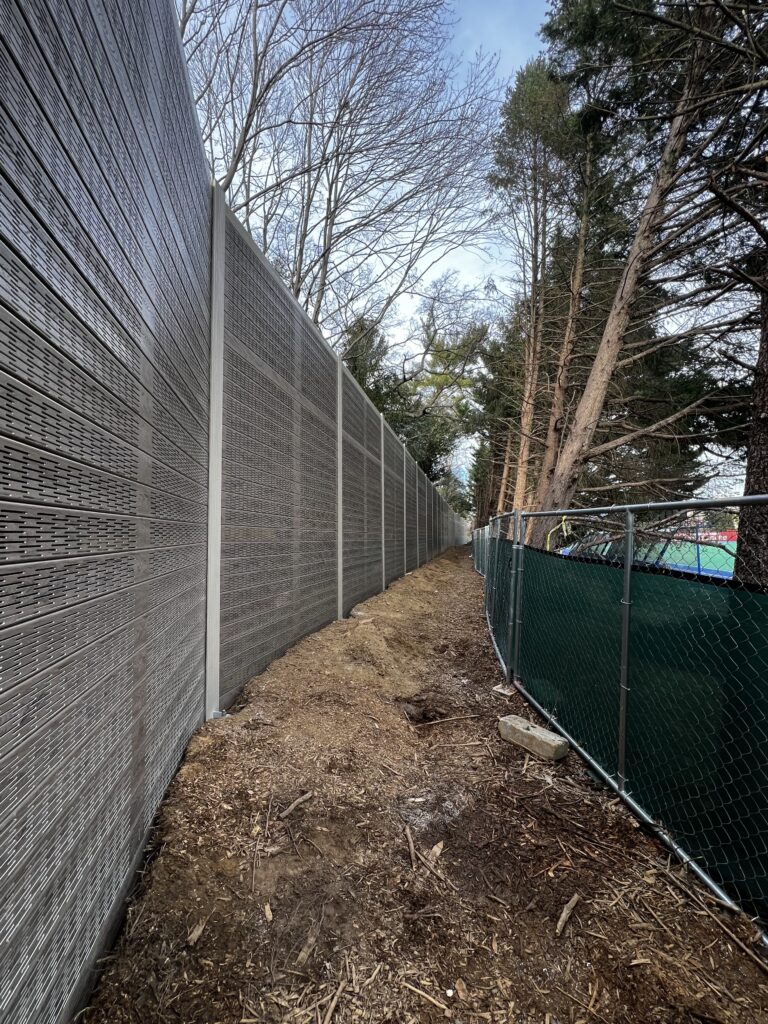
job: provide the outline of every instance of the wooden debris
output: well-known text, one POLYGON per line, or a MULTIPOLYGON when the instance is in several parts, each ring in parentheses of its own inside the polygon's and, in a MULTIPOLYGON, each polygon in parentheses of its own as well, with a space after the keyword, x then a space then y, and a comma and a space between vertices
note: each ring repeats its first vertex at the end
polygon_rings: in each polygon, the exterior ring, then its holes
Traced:
POLYGON ((440 841, 433 846, 427 856, 427 858, 431 865, 435 865, 442 852, 444 847, 444 841, 440 841))
POLYGON ((580 894, 576 893, 568 902, 563 909, 556 926, 556 935, 561 935, 568 921, 580 899, 580 894))
POLYGON ((420 851, 416 850, 416 856, 432 874, 440 880, 448 885, 456 892, 458 892, 458 887, 449 879, 441 873, 438 869, 434 867, 420 851))
POLYGON ((412 869, 415 872, 417 868, 416 854, 412 834, 409 826, 405 825, 405 834, 408 846, 412 869))
POLYGON ((669 871, 664 871, 680 888, 688 897, 695 900, 729 938, 759 966, 764 973, 768 974, 768 963, 762 959, 729 929, 709 908, 704 901, 699 895, 694 893, 669 871))
POLYGON ((188 934, 186 942, 190 946, 194 946, 200 938, 208 921, 208 916, 198 921, 188 934))
POLYGON ((452 716, 414 724, 414 728, 424 728, 443 724, 453 722, 479 718, 483 716, 477 714, 452 716))
POLYGON ((303 804, 312 799, 315 795, 313 791, 309 791, 296 799, 283 811, 278 815, 279 819, 284 820, 298 807, 303 804))
POLYGON ((585 1009, 588 1013, 592 1014, 607 1024, 612 1024, 605 1017, 593 1008, 594 996, 591 1002, 588 1004, 578 997, 562 988, 556 984, 553 984, 553 987, 578 1005, 585 1009))
POLYGON ((339 999, 347 985, 347 979, 342 979, 334 994, 325 1016, 323 1018, 322 1024, 328 1024, 331 1020, 339 999))
POLYGON ((451 1011, 448 1006, 417 987, 404 980, 403 979, 402 985, 443 1011, 446 1017, 451 1017, 452 1015, 451 1011))
POLYGON ((301 950, 297 957, 295 962, 297 966, 303 967, 307 961, 318 939, 321 929, 321 920, 312 921, 307 937, 301 950))
POLYGON ((368 988, 376 979, 382 968, 382 964, 380 962, 374 970, 370 976, 363 982, 361 986, 361 990, 368 988))

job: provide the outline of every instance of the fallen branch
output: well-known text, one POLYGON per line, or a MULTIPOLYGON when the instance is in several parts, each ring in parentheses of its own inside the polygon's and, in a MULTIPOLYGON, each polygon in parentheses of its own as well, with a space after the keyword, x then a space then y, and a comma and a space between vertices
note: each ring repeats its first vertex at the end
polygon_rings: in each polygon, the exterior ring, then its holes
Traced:
POLYGON ((556 935, 561 935, 576 906, 580 899, 580 894, 576 893, 568 902, 563 909, 556 926, 556 935))
POLYGON ((436 869, 420 851, 415 850, 415 854, 428 870, 431 873, 441 881, 449 885, 455 892, 459 891, 457 886, 449 879, 436 869))
POLYGON ((324 1017, 322 1024, 329 1024, 334 1012, 339 999, 347 985, 347 980, 343 978, 333 996, 332 1000, 324 1017))
POLYGON ((453 716, 420 723, 413 724, 415 728, 420 728, 443 724, 450 722, 480 718, 481 714, 468 714, 470 715, 453 716))
POLYGON ((452 1014, 448 1006, 422 990, 412 985, 408 982, 403 980, 402 985, 415 993, 435 1006, 443 1011, 449 1018, 452 1014))
POLYGON ((406 824, 405 829, 405 834, 408 845, 411 863, 413 872, 417 870, 417 866, 415 849, 413 839, 410 828, 406 824))
POLYGON ((582 1007, 589 1013, 593 1014, 601 1020, 605 1022, 605 1024, 609 1024, 606 1018, 601 1015, 598 1011, 593 1008, 591 1003, 589 1004, 556 984, 552 986, 568 998, 582 1007))
POLYGON ((295 800, 283 811, 278 815, 279 819, 284 820, 299 806, 312 799, 315 795, 313 791, 309 791, 295 800))
POLYGON ((379 963, 367 980, 363 982, 361 986, 361 990, 365 989, 373 983, 381 970, 383 964, 379 963))

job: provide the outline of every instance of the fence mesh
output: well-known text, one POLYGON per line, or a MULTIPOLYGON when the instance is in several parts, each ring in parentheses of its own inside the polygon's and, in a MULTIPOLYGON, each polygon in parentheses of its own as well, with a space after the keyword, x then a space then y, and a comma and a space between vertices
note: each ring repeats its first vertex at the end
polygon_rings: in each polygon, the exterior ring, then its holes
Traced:
POLYGON ((610 775, 616 773, 618 712, 622 574, 615 566, 579 562, 529 547, 524 554, 522 582, 523 589, 519 673, 531 695, 587 750, 610 775))
POLYGON ((499 657, 521 687, 621 791, 650 817, 728 893, 749 911, 768 921, 768 566, 762 542, 740 543, 741 528, 766 510, 760 505, 746 509, 639 509, 630 521, 614 511, 523 518, 526 543, 520 550, 508 538, 504 519, 473 533, 474 566, 486 576, 486 612, 499 657), (626 551, 633 553, 629 574, 625 573, 626 551), (626 709, 622 720, 622 685, 626 709))
POLYGON ((500 661, 506 669, 510 662, 512 639, 512 628, 514 624, 512 591, 515 581, 512 571, 515 545, 507 535, 512 520, 506 519, 494 523, 494 529, 488 540, 487 553, 487 609, 488 623, 500 661))

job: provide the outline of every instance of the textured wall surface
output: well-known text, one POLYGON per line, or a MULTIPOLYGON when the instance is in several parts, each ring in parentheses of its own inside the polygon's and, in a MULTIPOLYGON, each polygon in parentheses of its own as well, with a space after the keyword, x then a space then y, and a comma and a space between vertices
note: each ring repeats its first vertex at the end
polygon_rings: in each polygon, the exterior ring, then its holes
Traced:
POLYGON ((15 1024, 41 1024, 61 1018, 100 940, 186 742, 202 715, 206 557, 209 258, 209 184, 170 4, 142 0, 123 3, 5 0, 0 6, 0 469, 2 479, 0 756, 0 1019, 15 1024))
POLYGON ((384 424, 384 464, 385 470, 384 483, 385 521, 385 576, 387 584, 404 574, 404 457, 402 444, 389 426, 384 424))
POLYGON ((151 822, 206 703, 206 658, 216 664, 214 707, 227 705, 242 686, 299 638, 323 626, 348 609, 427 558, 426 509, 440 500, 347 371, 342 371, 342 411, 338 407, 339 361, 230 212, 223 213, 220 285, 211 295, 211 189, 170 0, 3 0, 0 4, 0 746, 0 1023, 51 1024, 68 1019, 91 979, 90 966, 112 931, 151 822), (221 410, 221 448, 208 450, 214 421, 212 394, 221 410), (421 550, 415 544, 417 479, 420 489, 421 550), (215 617, 217 644, 205 644, 215 617), (207 491, 219 465, 222 485, 207 491))
POLYGON ((221 575, 221 702, 227 705, 242 685, 302 637, 337 617, 336 504, 337 365, 335 356, 288 293, 234 216, 227 212, 225 256, 223 456, 221 575))
POLYGON ((406 536, 405 540, 406 552, 406 570, 410 572, 419 565, 418 548, 418 537, 417 533, 418 521, 417 507, 418 489, 418 468, 410 453, 406 452, 406 465, 405 469, 406 487, 406 511, 405 522, 406 536))
POLYGON ((429 489, 427 479, 423 472, 417 466, 418 498, 418 564, 422 564, 428 560, 427 513, 427 499, 429 489))

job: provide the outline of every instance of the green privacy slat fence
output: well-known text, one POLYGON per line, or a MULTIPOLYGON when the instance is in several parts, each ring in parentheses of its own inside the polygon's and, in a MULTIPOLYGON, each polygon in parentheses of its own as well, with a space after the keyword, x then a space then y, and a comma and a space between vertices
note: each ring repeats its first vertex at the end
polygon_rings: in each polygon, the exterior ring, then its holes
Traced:
POLYGON ((633 573, 631 705, 627 731, 628 784, 636 799, 671 830, 690 854, 706 863, 713 875, 768 919, 768 681, 766 655, 768 636, 768 596, 706 581, 680 579, 637 571, 633 573))
POLYGON ((512 542, 503 538, 490 538, 488 542, 488 570, 491 574, 491 584, 487 591, 487 611, 489 627, 500 659, 503 665, 507 665, 512 638, 511 623, 513 596, 511 592, 512 572, 512 561, 514 549, 512 542))
POLYGON ((584 747, 610 775, 617 771, 619 695, 619 649, 622 572, 613 566, 579 562, 529 548, 526 552, 523 578, 522 629, 520 649, 520 673, 531 695, 551 712, 580 745, 584 747))
MULTIPOLYGON (((639 542, 630 575, 631 601, 628 640, 625 787, 626 801, 645 819, 659 824, 673 844, 690 856, 706 875, 750 912, 768 921, 768 594, 733 580, 702 573, 662 570, 642 560, 644 548, 639 542)), ((624 539, 615 540, 614 561, 580 555, 586 546, 566 543, 554 551, 515 546, 503 521, 473 532, 474 565, 485 575, 486 613, 497 654, 509 678, 515 665, 515 683, 588 758, 603 777, 619 790, 619 738, 624 566, 615 556, 624 539)), ((688 542, 677 541, 668 547, 676 551, 688 542)))

